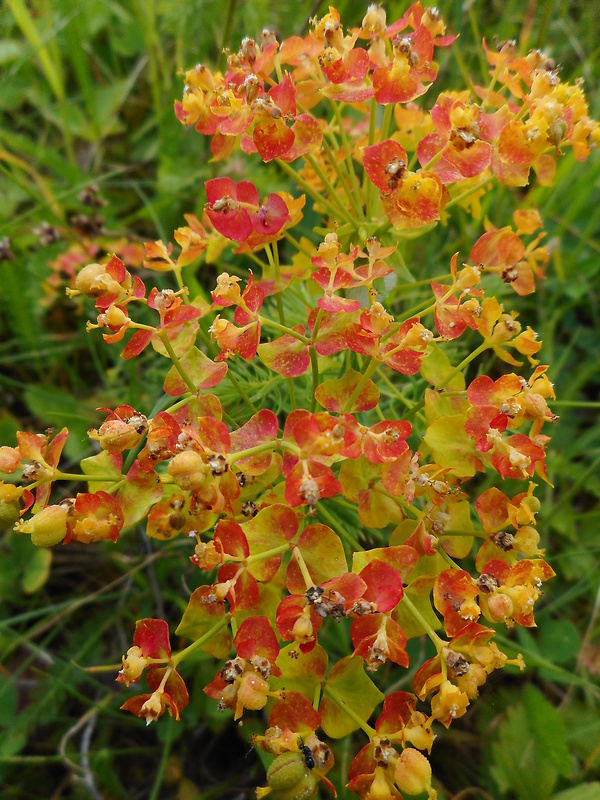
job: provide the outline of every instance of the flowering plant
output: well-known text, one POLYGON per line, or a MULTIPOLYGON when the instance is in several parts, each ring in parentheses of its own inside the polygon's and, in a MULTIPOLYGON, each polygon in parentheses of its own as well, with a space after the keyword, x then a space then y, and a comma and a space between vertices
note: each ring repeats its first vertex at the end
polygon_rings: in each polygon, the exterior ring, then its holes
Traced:
POLYGON ((179 121, 210 138, 214 162, 224 162, 238 150, 260 162, 273 162, 303 193, 263 192, 250 181, 218 176, 206 182, 205 210, 174 232, 175 243, 146 243, 144 268, 172 281, 171 288, 150 287, 116 255, 81 268, 69 293, 93 299, 96 309, 87 327, 112 345, 128 338, 120 355, 130 361, 150 348, 170 362, 164 381, 165 402, 146 414, 126 404, 100 409, 107 417, 88 437, 100 446, 75 475, 58 468, 68 431, 17 434, 17 446, 0 447, 0 471, 22 474, 22 485, 0 485, 1 517, 38 546, 118 539, 122 531, 145 521, 147 536, 164 541, 187 535, 197 581, 175 635, 192 643, 173 653, 166 620, 139 619, 117 680, 129 686, 145 676, 149 691, 127 698, 122 708, 151 723, 167 711, 177 720, 188 703, 185 659, 199 648, 219 662, 205 693, 238 720, 265 708, 266 723, 253 742, 273 759, 257 796, 299 800, 315 795, 320 782, 336 793, 327 775, 335 761, 329 742, 362 730, 368 740, 350 764, 346 785, 363 799, 435 793, 428 759, 436 723, 446 727, 463 715, 490 673, 512 662, 494 643, 495 624, 534 626, 533 607, 552 571, 538 545, 536 481, 546 481, 547 424, 556 420, 547 402, 555 396, 545 367, 536 358, 542 344, 496 296, 532 294, 548 260, 539 213, 519 206, 503 228, 482 217, 482 201, 499 184, 514 187, 553 183, 556 161, 568 147, 582 161, 600 141, 600 128, 589 118, 582 88, 562 83, 554 64, 539 50, 521 56, 512 42, 484 48, 490 71, 489 85, 439 93, 428 112, 419 98, 435 91, 436 49, 456 46, 438 11, 416 3, 389 25, 383 7, 370 6, 360 26, 345 33, 336 9, 313 21, 308 35, 279 42, 271 31, 243 41, 222 75, 201 64, 186 72, 183 98, 174 105, 179 121), (470 254, 453 253, 441 274, 425 280, 405 257, 409 242, 450 225, 454 211, 465 216, 475 234, 470 254), (409 666, 409 639, 428 636, 433 655, 414 669, 413 692, 387 690, 376 674, 384 664, 395 665, 389 675, 409 666), (279 413, 256 404, 243 379, 247 361, 285 397, 279 413), (347 628, 351 645, 343 656, 327 647, 326 631, 336 624, 347 628), (207 297, 196 279, 200 264, 220 266, 229 257, 207 297), (56 481, 86 482, 88 491, 61 498, 52 495, 56 481), (313 238, 297 234, 310 198, 313 238), (226 381, 235 388, 236 402, 223 406, 218 389, 226 381), (485 353, 487 375, 468 370, 485 353), (520 482, 502 491, 498 479, 520 482))

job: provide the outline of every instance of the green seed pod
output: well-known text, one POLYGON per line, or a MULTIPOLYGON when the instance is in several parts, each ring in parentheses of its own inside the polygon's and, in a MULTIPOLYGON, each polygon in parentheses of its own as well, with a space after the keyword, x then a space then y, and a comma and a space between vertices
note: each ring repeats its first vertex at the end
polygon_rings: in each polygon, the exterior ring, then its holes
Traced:
POLYGON ((273 792, 273 800, 307 800, 315 794, 318 777, 307 766, 303 754, 296 752, 288 752, 277 757, 270 766, 267 772, 267 781, 273 792))
POLYGON ((67 532, 66 524, 67 514, 66 510, 62 506, 55 505, 45 507, 19 528, 21 533, 31 533, 31 540, 34 545, 40 547, 50 547, 63 541, 67 532))
POLYGON ((11 502, 0 502, 0 530, 4 530, 12 527, 19 519, 20 515, 19 506, 15 500, 11 502))

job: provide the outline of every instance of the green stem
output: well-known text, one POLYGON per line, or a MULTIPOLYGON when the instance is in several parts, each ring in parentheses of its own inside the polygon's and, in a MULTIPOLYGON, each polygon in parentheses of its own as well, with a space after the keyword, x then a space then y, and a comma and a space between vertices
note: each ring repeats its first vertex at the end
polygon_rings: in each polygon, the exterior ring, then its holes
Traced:
POLYGON ((232 464, 243 458, 260 453, 275 449, 279 443, 278 441, 272 441, 257 445, 238 452, 232 453, 228 456, 229 463, 232 464))
POLYGON ((227 372, 227 376, 230 381, 246 405, 251 410, 253 414, 257 414, 257 409, 254 404, 245 391, 235 376, 230 367, 227 372))
POLYGON ((317 401, 316 396, 316 390, 319 384, 319 366, 318 355, 313 345, 309 347, 309 352, 311 364, 312 384, 311 408, 310 409, 311 413, 315 413, 317 401))
POLYGON ((370 726, 356 714, 353 710, 337 693, 335 689, 326 684, 322 692, 326 695, 341 709, 355 722, 357 726, 365 732, 369 739, 373 739, 377 734, 376 730, 370 726))
POLYGON ((284 553, 290 549, 290 543, 286 543, 270 549, 253 555, 248 556, 245 560, 246 566, 257 562, 266 560, 279 554, 284 553))
POLYGON ((295 546, 292 551, 301 573, 306 585, 307 590, 314 586, 315 584, 309 572, 305 562, 302 556, 301 552, 297 546, 295 546))
MULTIPOLYGON (((375 186, 370 179, 366 176, 367 213, 367 219, 370 220, 375 216, 375 205, 376 201, 375 186)), ((369 128, 368 139, 369 146, 374 145, 376 120, 377 102, 373 96, 370 102, 369 128)))
MULTIPOLYGON (((435 387, 438 392, 444 389, 469 363, 492 346, 486 341, 485 341, 477 348, 458 365, 441 383, 435 387)), ((407 419, 411 417, 423 408, 426 400, 422 399, 404 414, 402 418, 407 419)))
POLYGON ((311 166, 325 187, 331 200, 336 204, 342 217, 349 223, 354 224, 354 221, 339 198, 333 186, 314 158, 311 154, 305 154, 304 158, 309 165, 311 166))
POLYGON ((359 217, 364 217, 364 213, 362 207, 357 204, 356 197, 353 195, 348 187, 347 181, 341 170, 340 166, 331 148, 325 139, 323 139, 323 146, 329 162, 334 169, 338 178, 340 184, 344 191, 348 201, 354 212, 359 217))
POLYGON ((310 249, 303 245, 290 234, 286 231, 283 231, 284 236, 287 241, 289 241, 296 250, 303 253, 310 258, 315 252, 310 250, 310 249))
POLYGON ((450 568, 460 570, 460 566, 454 562, 454 561, 444 549, 440 544, 435 549, 440 557, 442 557, 448 564, 450 568))
MULTIPOLYGON (((336 218, 340 213, 338 209, 315 189, 301 176, 297 173, 285 162, 280 159, 275 159, 276 162, 283 171, 314 200, 324 206, 331 217, 336 218)), ((350 219, 351 227, 356 229, 356 223, 350 219)))
POLYGON ((259 319, 261 324, 279 331, 283 334, 291 336, 297 339, 307 345, 311 345, 311 339, 299 333, 286 325, 273 321, 261 315, 260 314, 259 319))
POLYGON ((229 624, 230 618, 228 614, 227 614, 197 640, 183 650, 171 657, 171 663, 175 669, 181 661, 203 645, 217 633, 229 624))
POLYGON ((482 188, 487 184, 494 180, 495 176, 491 175, 470 187, 460 194, 451 199, 445 206, 445 211, 468 197, 482 188))
POLYGON ((166 331, 159 332, 159 336, 174 366, 192 393, 196 393, 197 388, 180 361, 173 348, 166 331))
POLYGON ((371 357, 368 360, 368 364, 357 385, 354 391, 345 405, 342 413, 350 413, 350 412, 372 374, 376 371, 380 364, 380 362, 371 357))
POLYGON ((420 624, 439 652, 447 643, 437 635, 426 619, 423 616, 406 594, 405 593, 401 602, 410 613, 420 624))
POLYGON ((317 505, 317 512, 338 535, 350 546, 356 551, 364 551, 365 549, 361 544, 342 527, 328 510, 321 505, 317 505))
POLYGON ((384 116, 382 126, 381 141, 385 141, 388 137, 390 128, 393 110, 393 104, 389 104, 385 106, 384 112, 384 116))
POLYGON ((340 133, 340 136, 345 154, 348 173, 348 178, 352 185, 352 190, 356 197, 359 205, 362 209, 362 202, 357 182, 356 175, 352 158, 352 152, 347 137, 338 103, 336 101, 330 100, 340 133))
POLYGON ((470 536, 479 538, 486 539, 487 537, 484 531, 480 530, 465 530, 451 529, 447 530, 445 529, 437 535, 441 538, 445 536, 470 536))
POLYGON ((98 475, 91 475, 71 473, 64 473, 56 470, 51 480, 65 480, 87 482, 115 482, 115 474, 106 476, 98 475))
POLYGON ((218 66, 221 71, 223 69, 225 58, 225 53, 231 29, 237 3, 237 0, 229 0, 224 24, 220 51, 218 61, 218 66))

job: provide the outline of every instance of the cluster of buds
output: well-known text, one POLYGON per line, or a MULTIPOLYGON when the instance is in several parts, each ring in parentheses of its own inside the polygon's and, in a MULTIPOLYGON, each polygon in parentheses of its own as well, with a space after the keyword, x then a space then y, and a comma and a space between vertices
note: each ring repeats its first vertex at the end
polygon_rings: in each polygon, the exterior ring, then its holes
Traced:
POLYGON ((425 109, 415 102, 432 88, 439 70, 434 53, 455 43, 438 11, 416 3, 390 24, 383 6, 371 5, 359 27, 345 31, 336 8, 311 22, 309 34, 279 42, 270 30, 229 54, 224 74, 201 64, 186 72, 184 93, 174 110, 181 123, 210 138, 215 162, 224 162, 235 149, 274 165, 302 189, 298 198, 283 190, 261 194, 251 181, 219 177, 206 181, 204 210, 174 232, 175 243, 147 242, 143 267, 173 281, 172 288, 147 287, 122 252, 80 268, 69 294, 93 300, 95 319, 87 324, 111 345, 129 337, 120 355, 133 360, 150 346, 169 364, 162 388, 172 404, 155 414, 120 403, 88 435, 99 452, 83 461, 81 474, 63 473, 58 465, 68 433, 18 433, 16 446, 0 447, 0 472, 21 477, 23 485, 0 483, 0 519, 41 546, 111 539, 143 521, 148 537, 163 541, 188 536, 188 557, 201 584, 192 592, 176 634, 193 642, 173 655, 165 620, 140 619, 117 680, 129 686, 145 676, 150 692, 129 697, 123 708, 150 723, 167 711, 177 719, 189 700, 179 664, 198 648, 219 662, 215 677, 203 691, 238 721, 251 713, 268 717, 268 726, 254 743, 273 759, 258 798, 302 800, 331 785, 332 751, 324 739, 342 739, 360 728, 370 740, 355 756, 343 781, 363 800, 436 793, 428 758, 437 724, 447 726, 464 715, 491 673, 507 665, 524 666, 498 650, 490 623, 531 627, 544 582, 554 575, 538 545, 536 481, 547 481, 546 456, 554 390, 537 356, 543 343, 497 298, 534 292, 549 258, 539 213, 519 207, 503 228, 486 219, 468 254, 444 261, 445 275, 423 281, 406 262, 406 240, 430 233, 458 206, 479 225, 482 197, 497 181, 512 186, 553 183, 556 161, 569 149, 581 160, 600 142, 600 128, 589 117, 581 85, 564 85, 554 64, 537 50, 520 57, 510 42, 484 52, 490 67, 490 85, 440 93, 425 109), (381 692, 381 666, 395 674, 409 666, 408 639, 426 635, 432 655, 416 669, 412 692, 381 692), (232 249, 240 261, 226 260, 209 292, 194 297, 184 278, 200 260, 215 265, 232 249), (328 646, 335 623, 347 629, 350 650, 330 665, 328 646), (524 483, 512 498, 496 487, 477 489, 480 474, 524 483), (483 352, 495 359, 494 373, 465 381, 465 370, 483 352), (312 240, 297 231, 308 195, 318 220, 312 240), (55 481, 86 482, 88 491, 50 501, 55 481), (256 406, 277 391, 279 411, 256 406), (253 392, 250 370, 261 377, 263 394, 253 392), (397 306, 419 289, 422 303, 397 306), (235 401, 224 404, 226 381, 235 392, 235 401), (462 566, 473 552, 475 572, 462 566))

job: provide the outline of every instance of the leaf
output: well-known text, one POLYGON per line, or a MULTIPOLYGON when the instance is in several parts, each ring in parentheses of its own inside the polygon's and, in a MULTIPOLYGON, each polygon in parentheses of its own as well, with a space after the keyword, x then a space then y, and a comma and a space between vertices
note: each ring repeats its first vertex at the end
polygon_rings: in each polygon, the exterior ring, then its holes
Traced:
POLYGON ((90 476, 101 475, 115 476, 113 479, 105 481, 88 481, 88 487, 90 492, 95 491, 106 491, 111 488, 114 484, 121 480, 122 455, 119 453, 111 453, 107 451, 102 451, 96 455, 83 459, 80 464, 83 473, 90 476))
MULTIPOLYGON (((433 608, 430 596, 436 577, 435 575, 422 575, 414 580, 404 590, 405 595, 417 609, 421 615, 433 630, 439 630, 442 625, 433 608)), ((394 611, 392 616, 402 628, 408 639, 424 635, 428 632, 416 619, 409 609, 401 602, 394 611)))
MULTIPOLYGON (((435 343, 429 344, 429 350, 427 358, 421 363, 420 372, 422 377, 435 387, 443 383, 454 370, 454 368, 445 352, 435 343)), ((465 388, 465 380, 463 374, 458 372, 445 387, 447 390, 456 391, 463 391, 465 388)))
POLYGON ((429 426, 423 439, 429 447, 435 462, 444 469, 450 469, 458 477, 463 478, 472 477, 476 472, 476 457, 475 442, 465 431, 465 419, 463 415, 455 415, 444 417, 434 420, 429 426))
MULTIPOLYGON (((499 728, 498 739, 492 746, 493 765, 491 771, 501 792, 505 793, 512 789, 520 800, 550 800, 554 788, 558 779, 559 769, 554 759, 557 754, 560 761, 569 755, 564 736, 564 726, 557 712, 534 687, 528 687, 525 692, 526 700, 509 709, 499 728), (559 745, 554 739, 554 722, 558 722, 558 732, 559 745), (539 729, 547 726, 545 731, 539 729), (550 751, 545 750, 549 744, 550 751)), ((566 759, 562 764, 563 770, 566 765, 566 759)))
POLYGON ((539 639, 539 645, 542 655, 555 664, 564 664, 575 658, 581 649, 581 634, 573 624, 567 620, 548 620, 540 630, 539 639))
MULTIPOLYGON (((297 544, 313 581, 317 586, 330 579, 341 575, 347 572, 347 565, 343 545, 337 534, 330 527, 317 523, 306 528, 301 535, 297 544)), ((307 588, 296 559, 292 558, 288 566, 286 577, 286 585, 290 594, 304 594, 307 588)))
POLYGON ((567 732, 562 718, 554 706, 544 697, 540 691, 530 684, 525 688, 524 697, 525 707, 527 711, 533 735, 540 749, 552 762, 563 777, 568 778, 572 775, 572 764, 567 739, 567 732))
POLYGON ((125 484, 119 491, 116 498, 124 514, 123 528, 130 527, 144 518, 148 513, 149 509, 163 497, 163 486, 158 475, 154 470, 147 472, 141 470, 136 460, 125 478, 125 484))
POLYGON ((563 791, 552 796, 552 800, 596 800, 600 795, 600 782, 595 781, 591 783, 584 783, 572 788, 563 791))
POLYGON ((329 657, 323 647, 318 644, 308 653, 304 653, 293 643, 281 649, 275 664, 281 669, 281 677, 274 677, 269 680, 272 689, 283 688, 290 691, 300 692, 312 702, 316 688, 324 679, 329 657))
MULTIPOLYGON (((225 362, 214 362, 194 346, 181 360, 181 364, 188 374, 197 389, 209 389, 221 382, 227 373, 228 367, 225 362)), ((179 396, 189 391, 189 387, 174 366, 169 371, 164 382, 164 392, 171 396, 179 396)))
POLYGON ((32 594, 36 592, 44 586, 48 578, 52 559, 52 553, 50 549, 46 548, 35 548, 34 552, 29 553, 25 566, 22 582, 23 591, 27 594, 32 594))
POLYGON ((18 701, 18 695, 14 679, 9 675, 0 675, 0 727, 11 727, 16 717, 18 701))
POLYGON ((345 405, 357 387, 363 376, 354 369, 349 369, 339 380, 326 380, 315 389, 315 396, 318 402, 326 409, 331 412, 341 412, 346 410, 350 413, 354 413, 371 410, 377 406, 380 396, 378 388, 372 380, 368 379, 361 390, 351 409, 345 409, 345 405))
MULTIPOLYGON (((298 530, 298 520, 295 513, 289 506, 281 504, 274 504, 263 509, 248 522, 241 526, 247 538, 251 557, 286 543, 292 539, 298 530)), ((270 580, 277 571, 281 563, 283 552, 269 559, 259 560, 249 566, 249 571, 257 580, 264 581, 270 580)))
MULTIPOLYGON (((225 613, 223 603, 211 603, 209 598, 210 586, 201 586, 193 592, 181 621, 174 634, 196 641, 213 627, 225 613)), ((219 659, 227 658, 231 649, 232 640, 228 628, 223 628, 208 640, 201 648, 205 652, 219 659)))
POLYGON ((329 736, 333 738, 341 738, 358 729, 359 725, 327 693, 328 688, 335 694, 336 700, 342 704, 346 704, 356 715, 366 722, 373 712, 375 708, 384 698, 383 694, 368 677, 364 670, 362 657, 357 656, 347 656, 336 663, 330 670, 319 710, 322 718, 322 730, 329 736))
MULTIPOLYGON (((257 349, 258 355, 266 366, 275 372, 288 378, 300 376, 308 370, 310 364, 309 345, 288 333, 274 340, 260 345, 257 349)), ((304 326, 295 326, 294 330, 304 336, 305 331, 304 326)))

